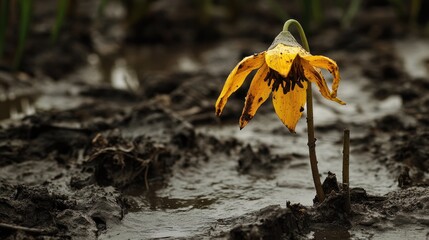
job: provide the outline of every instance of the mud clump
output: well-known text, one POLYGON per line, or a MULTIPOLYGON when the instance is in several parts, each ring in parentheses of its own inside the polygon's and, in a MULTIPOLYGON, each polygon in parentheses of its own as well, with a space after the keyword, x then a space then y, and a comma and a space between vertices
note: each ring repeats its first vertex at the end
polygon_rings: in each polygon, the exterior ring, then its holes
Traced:
POLYGON ((429 132, 424 132, 422 133, 417 133, 412 136, 404 136, 404 140, 405 144, 401 144, 401 146, 397 148, 394 158, 397 161, 403 162, 405 165, 412 166, 416 167, 422 171, 429 172, 429 153, 426 148, 429 144, 429 132))
POLYGON ((285 161, 290 160, 293 156, 280 156, 271 154, 268 146, 264 145, 260 145, 255 151, 253 146, 247 145, 243 146, 239 146, 237 171, 243 174, 248 174, 253 176, 262 177, 267 177, 277 168, 275 167, 285 161))
POLYGON ((383 230, 387 226, 402 226, 408 224, 414 224, 412 225, 423 227, 427 225, 427 217, 429 213, 428 199, 429 189, 422 187, 411 187, 406 189, 402 189, 397 191, 391 192, 382 197, 369 197, 366 201, 359 203, 353 205, 353 226, 361 226, 370 227, 374 229, 379 229, 383 230))
MULTIPOLYGON (((412 187, 391 192, 383 196, 369 196, 363 188, 350 188, 350 195, 352 210, 349 214, 345 208, 346 196, 340 185, 333 187, 322 203, 309 207, 304 207, 299 204, 292 204, 288 202, 285 209, 278 206, 269 206, 255 212, 246 214, 240 217, 219 221, 212 232, 214 236, 226 237, 230 239, 308 239, 309 235, 330 237, 339 236, 343 239, 350 236, 349 230, 364 235, 366 230, 379 231, 389 231, 384 226, 401 226, 405 224, 412 224, 424 228, 427 224, 427 216, 429 212, 428 189, 424 187, 412 187), (217 231, 222 233, 216 235, 217 231)), ((325 181, 325 187, 336 183, 335 174, 331 174, 325 181)))
MULTIPOLYGON (((350 215, 351 214, 347 213, 346 204, 347 199, 346 197, 346 193, 337 182, 337 179, 335 174, 329 171, 328 174, 324 181, 323 180, 322 188, 325 195, 325 199, 322 203, 318 203, 317 196, 312 200, 316 204, 313 211, 311 211, 311 219, 313 223, 324 223, 340 225, 346 227, 350 227, 350 215)), ((353 192, 353 189, 350 190, 353 192)))
POLYGON ((54 224, 54 220, 51 214, 54 211, 61 211, 71 207, 69 203, 62 197, 49 194, 47 189, 43 187, 25 187, 21 185, 11 185, 2 181, 0 182, 1 192, 0 206, 1 210, 0 220, 3 226, 0 226, 1 229, 7 229, 7 232, 0 231, 3 238, 5 238, 14 234, 21 228, 17 227, 13 228, 12 226, 19 226, 27 228, 27 232, 43 234, 51 233, 52 234, 57 233, 58 231, 54 224), (5 227, 8 223, 11 227, 5 227), (13 199, 9 197, 13 195, 13 199))
POLYGON ((337 175, 329 171, 327 176, 324 181, 322 185, 323 192, 326 194, 329 194, 333 192, 339 192, 340 190, 340 188, 339 188, 336 176, 337 175))
POLYGON ((258 170, 261 176, 265 173, 270 171, 275 167, 271 164, 273 159, 267 146, 260 146, 255 152, 250 145, 246 145, 245 147, 240 149, 237 170, 241 173, 254 174, 252 175, 258 174, 258 170))
POLYGON ((399 81, 407 77, 407 76, 402 67, 402 63, 400 59, 392 49, 393 47, 392 45, 385 42, 383 44, 375 45, 374 50, 378 52, 370 58, 372 59, 367 62, 368 66, 364 68, 364 75, 370 78, 375 79, 383 79, 384 81, 395 82, 399 81))
POLYGON ((123 208, 120 203, 119 194, 112 189, 92 188, 89 194, 76 193, 72 195, 50 188, 43 186, 34 186, 34 187, 10 184, 0 180, 0 207, 1 211, 0 218, 0 235, 2 239, 13 239, 44 238, 67 239, 74 238, 95 239, 99 233, 106 229, 99 223, 108 224, 118 223, 122 218, 123 208))
POLYGON ((297 204, 295 205, 291 205, 287 208, 282 208, 278 205, 268 206, 256 212, 248 214, 236 219, 228 220, 230 225, 236 225, 228 233, 224 233, 223 237, 226 237, 232 240, 251 239, 295 239, 299 236, 302 236, 302 229, 305 229, 308 220, 308 216, 306 213, 306 208, 301 205, 297 204))
POLYGON ((148 188, 148 179, 154 177, 161 176, 166 173, 175 161, 176 156, 161 145, 157 146, 156 142, 150 140, 143 137, 137 138, 132 141, 128 141, 118 136, 105 138, 101 135, 97 135, 92 142, 92 147, 90 151, 89 158, 86 164, 87 167, 93 166, 95 182, 99 185, 104 186, 113 186, 121 189, 132 184, 140 184, 148 188))

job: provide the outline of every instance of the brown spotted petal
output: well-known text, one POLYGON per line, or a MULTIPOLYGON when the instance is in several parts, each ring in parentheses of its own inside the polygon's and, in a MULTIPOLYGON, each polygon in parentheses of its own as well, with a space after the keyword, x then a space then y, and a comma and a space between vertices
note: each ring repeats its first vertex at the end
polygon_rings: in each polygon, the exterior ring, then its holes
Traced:
POLYGON ((326 99, 331 100, 343 105, 345 104, 343 101, 337 98, 332 95, 326 82, 322 74, 313 67, 307 60, 303 59, 301 59, 301 63, 304 70, 304 74, 307 80, 316 84, 317 85, 322 96, 324 96, 326 99))
POLYGON ((245 58, 240 62, 239 62, 229 75, 221 92, 217 100, 215 105, 216 111, 216 116, 220 116, 225 105, 227 101, 231 94, 235 92, 243 83, 249 73, 254 70, 260 68, 264 64, 265 58, 265 52, 257 54, 245 58))
POLYGON ((242 114, 240 118, 239 125, 240 123, 240 129, 244 128, 248 123, 254 116, 259 107, 264 103, 269 96, 271 92, 271 88, 270 88, 264 78, 268 75, 269 71, 268 65, 264 64, 257 72, 254 77, 252 81, 246 97, 246 99, 242 114))
POLYGON ((314 67, 323 68, 329 71, 333 76, 333 80, 331 96, 335 98, 337 96, 337 92, 340 81, 340 76, 338 67, 336 63, 336 62, 329 58, 322 56, 305 56, 304 59, 308 61, 308 63, 314 67))

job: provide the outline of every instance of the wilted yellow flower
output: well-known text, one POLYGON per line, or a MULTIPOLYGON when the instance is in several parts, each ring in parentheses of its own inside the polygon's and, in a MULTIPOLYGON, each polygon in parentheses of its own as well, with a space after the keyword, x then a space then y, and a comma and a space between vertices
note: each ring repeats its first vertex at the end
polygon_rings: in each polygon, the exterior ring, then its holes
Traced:
POLYGON ((313 56, 302 47, 288 31, 283 31, 276 38, 268 50, 245 58, 240 62, 236 66, 229 75, 226 81, 221 93, 216 102, 216 115, 220 116, 225 105, 230 95, 238 89, 243 83, 247 76, 254 70, 258 69, 252 81, 245 100, 245 104, 240 119, 240 129, 244 128, 254 116, 257 110, 268 97, 272 94, 273 103, 276 114, 291 132, 294 132, 296 125, 302 114, 306 100, 306 90, 308 86, 308 81, 315 83, 318 87, 320 92, 325 98, 341 104, 346 104, 336 97, 340 79, 338 67, 335 61, 323 56, 313 56), (327 69, 333 76, 332 92, 329 88, 319 68, 327 69))

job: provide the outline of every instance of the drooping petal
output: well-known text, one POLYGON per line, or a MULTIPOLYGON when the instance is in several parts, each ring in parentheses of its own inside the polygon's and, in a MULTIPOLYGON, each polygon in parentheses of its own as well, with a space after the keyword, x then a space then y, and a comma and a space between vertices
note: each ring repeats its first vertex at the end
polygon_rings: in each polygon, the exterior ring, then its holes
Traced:
POLYGON ((315 83, 318 87, 320 92, 326 99, 334 101, 340 104, 345 105, 345 104, 346 103, 332 95, 331 93, 324 78, 322 74, 313 67, 307 60, 303 59, 301 59, 301 64, 304 70, 304 74, 307 79, 311 82, 315 83))
POLYGON ((283 94, 283 92, 279 90, 272 93, 273 99, 273 103, 275 111, 277 115, 283 123, 288 128, 290 132, 294 133, 296 125, 302 114, 304 110, 304 106, 306 102, 306 91, 308 82, 304 80, 303 84, 303 88, 299 87, 295 87, 293 91, 288 92, 287 94, 283 94))
POLYGON ((227 101, 231 94, 235 92, 243 83, 249 73, 254 70, 261 67, 264 63, 265 59, 265 52, 257 54, 245 58, 240 62, 239 62, 229 75, 219 96, 217 100, 215 105, 216 111, 216 116, 220 116, 225 105, 227 101))
POLYGON ((298 46, 286 46, 282 44, 278 44, 278 45, 271 49, 266 52, 265 56, 265 60, 268 66, 272 69, 279 73, 281 75, 285 77, 287 76, 291 68, 292 63, 293 61, 299 53, 302 48, 298 46))
POLYGON ((269 71, 268 65, 264 64, 257 72, 254 77, 252 81, 246 97, 246 99, 242 114, 239 121, 240 125, 240 129, 244 128, 248 123, 254 116, 259 107, 264 103, 271 93, 271 89, 268 85, 267 81, 265 81, 265 77, 266 77, 269 71))
POLYGON ((336 63, 336 62, 329 58, 322 56, 305 56, 304 59, 308 61, 311 65, 315 67, 327 69, 333 76, 333 80, 331 96, 335 97, 337 96, 337 92, 340 81, 340 76, 338 67, 336 63))

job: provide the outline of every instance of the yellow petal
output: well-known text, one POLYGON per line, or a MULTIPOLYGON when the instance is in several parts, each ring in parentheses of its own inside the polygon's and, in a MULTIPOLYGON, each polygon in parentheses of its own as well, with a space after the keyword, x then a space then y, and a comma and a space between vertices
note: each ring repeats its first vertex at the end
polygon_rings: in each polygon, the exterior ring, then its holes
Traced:
POLYGON ((302 114, 304 110, 304 106, 306 102, 306 92, 308 81, 302 82, 304 88, 299 87, 295 87, 293 91, 288 92, 287 94, 283 94, 283 91, 279 90, 273 92, 273 103, 275 111, 277 115, 283 123, 288 128, 290 132, 294 133, 296 125, 302 114))
POLYGON ((265 52, 260 53, 245 58, 240 62, 236 66, 229 75, 221 92, 217 100, 215 105, 216 111, 216 116, 220 116, 225 105, 227 101, 231 94, 235 92, 243 83, 249 73, 254 70, 261 67, 263 65, 265 58, 265 52))
POLYGON ((253 117, 258 109, 266 100, 269 96, 271 92, 271 89, 268 85, 267 81, 264 80, 267 75, 269 70, 268 66, 265 63, 257 72, 254 77, 251 83, 249 90, 247 94, 245 103, 242 114, 240 118, 240 129, 244 128, 253 117))
POLYGON ((333 76, 333 80, 331 96, 336 97, 337 96, 337 92, 340 81, 340 76, 338 67, 336 63, 336 62, 329 58, 322 56, 305 56, 304 59, 308 61, 312 66, 327 69, 333 76))
POLYGON ((271 49, 266 52, 265 56, 265 60, 268 66, 285 77, 287 76, 290 70, 293 61, 300 52, 302 48, 298 46, 286 46, 282 44, 278 44, 278 45, 271 49))
POLYGON ((343 105, 346 103, 332 95, 331 93, 324 78, 322 74, 313 67, 307 60, 303 59, 301 59, 301 64, 304 70, 304 74, 307 79, 311 82, 315 83, 318 87, 320 92, 326 99, 331 100, 343 105))

